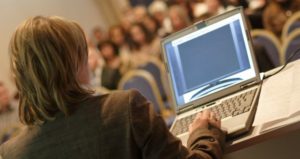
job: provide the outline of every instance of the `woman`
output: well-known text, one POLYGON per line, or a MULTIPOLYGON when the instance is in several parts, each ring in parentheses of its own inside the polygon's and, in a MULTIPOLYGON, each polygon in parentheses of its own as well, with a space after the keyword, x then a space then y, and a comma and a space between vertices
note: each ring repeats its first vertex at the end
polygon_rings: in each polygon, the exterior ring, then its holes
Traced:
POLYGON ((130 67, 132 68, 136 68, 147 63, 150 57, 151 58, 161 58, 161 47, 159 38, 149 32, 143 23, 136 23, 131 26, 130 31, 130 36, 132 43, 131 48, 130 67))
MULTIPOLYGON (((116 45, 117 45, 119 49, 120 55, 119 55, 121 59, 125 69, 128 65, 130 60, 130 53, 128 41, 129 41, 128 34, 122 27, 121 25, 116 25, 114 26, 110 27, 109 31, 109 35, 110 41, 111 41, 116 45)), ((122 73, 124 73, 123 71, 122 73)))
POLYGON ((143 23, 136 23, 132 25, 130 29, 130 37, 132 41, 132 45, 131 50, 132 48, 133 53, 144 53, 149 55, 158 56, 160 55, 161 51, 160 45, 160 41, 158 37, 156 35, 152 34, 151 33, 143 23))
POLYGON ((87 69, 87 46, 84 33, 77 23, 56 17, 44 17, 38 16, 29 19, 19 26, 13 36, 10 43, 10 57, 13 75, 20 95, 19 114, 21 120, 26 126, 18 136, 0 146, 0 155, 4 159, 83 159, 118 158, 129 159, 149 158, 153 159, 166 158, 221 158, 222 151, 221 147, 224 141, 223 134, 220 130, 220 121, 211 113, 206 111, 198 115, 195 120, 190 126, 190 137, 188 143, 188 148, 183 147, 180 141, 169 132, 162 118, 154 113, 150 103, 139 93, 135 90, 114 93, 101 96, 93 96, 91 91, 80 85, 85 82, 85 73, 87 69))
POLYGON ((101 75, 101 85, 106 88, 110 90, 114 90, 117 89, 118 84, 121 77, 122 63, 120 58, 119 57, 119 47, 110 41, 104 41, 98 45, 98 49, 99 49, 103 58, 105 62, 101 75))

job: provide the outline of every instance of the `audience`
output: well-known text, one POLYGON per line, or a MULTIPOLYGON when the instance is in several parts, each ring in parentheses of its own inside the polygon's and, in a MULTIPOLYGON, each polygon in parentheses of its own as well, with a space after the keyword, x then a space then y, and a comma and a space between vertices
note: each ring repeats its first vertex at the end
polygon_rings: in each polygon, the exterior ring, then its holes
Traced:
MULTIPOLYGON (((265 28, 272 31, 279 37, 281 33, 282 27, 288 17, 300 8, 300 0, 271 0, 268 4, 267 0, 254 0, 250 1, 244 0, 182 0, 168 1, 154 0, 147 8, 141 5, 134 7, 125 9, 122 16, 119 24, 114 25, 109 28, 107 33, 99 27, 94 28, 91 38, 91 43, 92 47, 89 46, 89 56, 90 84, 97 87, 102 86, 112 89, 116 89, 118 84, 119 79, 131 69, 139 68, 142 65, 146 64, 151 58, 155 58, 161 60, 161 52, 160 39, 170 34, 181 30, 187 27, 193 23, 219 14, 238 6, 243 6, 245 9, 245 13, 253 29, 257 28, 261 29, 265 28), (99 46, 102 42, 106 43, 109 47, 114 48, 115 44, 118 49, 118 54, 113 53, 119 63, 117 68, 107 63, 107 59, 103 58, 102 48, 96 48, 95 45, 99 46), (116 70, 115 78, 110 77, 106 79, 110 83, 114 83, 111 85, 101 80, 109 69, 116 70), (108 45, 107 40, 114 44, 108 45)), ((266 71, 274 67, 270 63, 268 55, 264 55, 266 51, 260 44, 254 44, 254 49, 257 55, 259 66, 261 71, 266 71)), ((111 77, 113 75, 109 73, 111 77)))
MULTIPOLYGON (((300 8, 300 4, 299 0, 273 0, 267 3, 267 0, 254 0, 250 1, 244 0, 182 0, 168 1, 154 0, 147 9, 145 6, 138 6, 124 10, 124 15, 121 19, 120 24, 111 26, 108 30, 108 39, 118 47, 119 53, 118 58, 120 61, 122 67, 118 69, 120 77, 130 70, 145 64, 152 58, 161 59, 161 52, 160 39, 170 34, 181 30, 187 27, 193 23, 222 13, 235 7, 242 6, 245 8, 245 15, 247 16, 252 28, 265 28, 272 31, 278 36, 280 36, 283 25, 288 17, 300 8)), ((259 44, 254 44, 254 49, 257 55, 259 66, 261 71, 266 71, 274 67, 270 62, 268 55, 265 55, 265 49, 259 44)), ((103 67, 98 66, 96 60, 92 61, 88 63, 93 63, 93 67, 90 66, 91 74, 91 83, 98 83, 97 86, 101 83, 100 73, 96 73, 103 67), (98 71, 94 71, 96 67, 98 71)), ((93 30, 93 39, 97 39, 96 45, 106 40, 106 33, 98 27, 93 30)), ((98 55, 91 53, 89 58, 103 58, 98 53, 98 55)), ((114 88, 115 88, 117 82, 115 81, 114 88)))

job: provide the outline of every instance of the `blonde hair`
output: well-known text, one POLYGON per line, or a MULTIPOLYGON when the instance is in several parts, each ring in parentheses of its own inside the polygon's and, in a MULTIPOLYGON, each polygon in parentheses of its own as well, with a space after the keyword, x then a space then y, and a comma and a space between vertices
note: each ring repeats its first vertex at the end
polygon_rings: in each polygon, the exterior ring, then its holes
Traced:
POLYGON ((29 125, 35 124, 55 119, 55 114, 60 111, 66 115, 70 115, 72 109, 72 105, 83 101, 90 97, 92 92, 81 87, 79 73, 82 67, 87 64, 87 44, 84 33, 80 26, 75 22, 66 20, 58 17, 49 17, 37 16, 28 19, 18 27, 11 39, 9 48, 11 64, 11 68, 20 97, 19 108, 19 116, 22 123, 29 125))

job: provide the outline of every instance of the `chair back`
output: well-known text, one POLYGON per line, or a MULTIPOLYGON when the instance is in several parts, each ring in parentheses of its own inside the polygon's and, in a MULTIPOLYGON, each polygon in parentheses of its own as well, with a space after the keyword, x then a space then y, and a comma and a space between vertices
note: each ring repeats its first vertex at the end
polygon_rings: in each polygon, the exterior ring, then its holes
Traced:
MULTIPOLYGON (((284 60, 285 61, 290 57, 288 56, 292 56, 290 55, 299 48, 300 48, 300 29, 298 29, 296 30, 291 33, 290 34, 286 39, 286 40, 283 41, 282 52, 284 60)), ((300 59, 300 54, 296 55, 296 56, 292 58, 292 61, 299 59, 300 59)))
POLYGON ((155 111, 160 114, 165 110, 165 107, 163 106, 163 102, 159 92, 159 89, 154 79, 151 74, 143 70, 134 70, 130 71, 123 76, 119 84, 118 88, 122 90, 135 89, 136 89, 144 96, 150 101, 152 102, 155 111))
POLYGON ((299 28, 300 28, 300 11, 299 11, 295 13, 285 22, 287 23, 285 23, 282 31, 281 40, 284 41, 290 34, 291 33, 295 30, 299 28))
POLYGON ((282 61, 280 58, 280 43, 276 36, 271 32, 265 30, 259 29, 255 30, 254 29, 251 33, 254 45, 255 44, 259 44, 263 46, 265 48, 268 55, 275 67, 280 66, 282 61))
POLYGON ((289 28, 288 30, 288 34, 289 34, 297 29, 300 29, 300 19, 297 21, 296 21, 293 23, 292 24, 289 28))
POLYGON ((138 69, 141 69, 146 71, 150 73, 153 77, 158 87, 160 93, 163 100, 163 101, 167 101, 168 96, 164 88, 162 80, 162 71, 161 66, 162 68, 162 63, 160 61, 153 59, 151 59, 144 65, 138 67, 138 69))

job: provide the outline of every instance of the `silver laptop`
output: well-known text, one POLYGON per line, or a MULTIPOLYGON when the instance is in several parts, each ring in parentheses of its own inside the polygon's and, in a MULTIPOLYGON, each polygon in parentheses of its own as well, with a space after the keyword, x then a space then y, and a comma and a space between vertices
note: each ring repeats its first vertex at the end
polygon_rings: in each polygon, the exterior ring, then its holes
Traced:
POLYGON ((186 144, 188 137, 188 126, 199 112, 208 109, 214 112, 221 118, 222 128, 226 130, 229 136, 235 136, 248 131, 251 127, 255 113, 258 96, 260 89, 261 78, 260 77, 251 43, 251 39, 247 27, 242 8, 238 8, 223 14, 195 24, 179 32, 173 34, 162 40, 163 54, 168 74, 168 79, 171 87, 173 100, 176 105, 176 118, 171 128, 171 132, 182 140, 183 144, 186 144))

